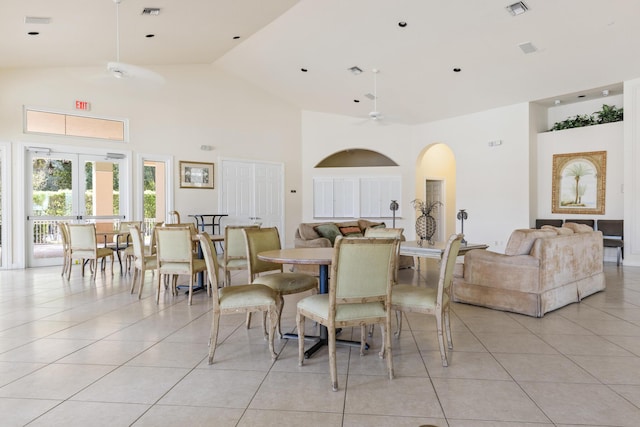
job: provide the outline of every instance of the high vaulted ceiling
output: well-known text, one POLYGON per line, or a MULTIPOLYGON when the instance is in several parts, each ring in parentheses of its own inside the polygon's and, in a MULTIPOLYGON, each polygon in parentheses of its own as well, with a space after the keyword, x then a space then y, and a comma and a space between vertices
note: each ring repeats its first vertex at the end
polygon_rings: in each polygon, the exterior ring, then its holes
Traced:
MULTIPOLYGON (((621 92, 620 82, 640 76, 640 0, 523 0, 529 11, 514 17, 505 9, 514 0, 182 0, 120 0, 120 61, 162 71, 161 65, 216 64, 303 109, 352 116, 366 120, 375 103, 364 95, 374 93, 373 69, 377 69, 377 108, 388 122, 420 123, 522 102, 575 101, 581 93, 593 98, 608 88, 611 95, 621 92), (158 16, 142 15, 144 7, 161 8, 158 16), (526 54, 518 45, 529 42, 537 51, 526 54), (364 71, 356 76, 347 70, 355 65, 364 71)), ((116 6, 113 0, 3 0, 0 6, 0 68, 105 66, 116 57, 116 6), (50 24, 24 23, 26 17, 50 18, 50 24)))

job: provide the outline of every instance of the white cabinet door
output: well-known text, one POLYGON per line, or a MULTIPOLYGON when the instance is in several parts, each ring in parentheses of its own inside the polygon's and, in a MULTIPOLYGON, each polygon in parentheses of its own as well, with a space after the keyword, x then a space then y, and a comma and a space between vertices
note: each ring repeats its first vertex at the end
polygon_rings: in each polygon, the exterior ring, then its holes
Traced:
POLYGON ((223 225, 260 223, 265 227, 277 227, 284 240, 283 191, 283 164, 278 164, 244 161, 222 160, 221 165, 221 180, 220 213, 225 213, 229 216, 222 219, 223 225))

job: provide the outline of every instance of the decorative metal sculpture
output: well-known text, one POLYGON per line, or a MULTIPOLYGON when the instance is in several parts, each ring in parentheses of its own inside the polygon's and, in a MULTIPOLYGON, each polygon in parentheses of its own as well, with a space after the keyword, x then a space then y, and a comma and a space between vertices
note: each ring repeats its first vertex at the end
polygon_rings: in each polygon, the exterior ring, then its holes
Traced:
POLYGON ((439 206, 443 206, 442 202, 436 201, 429 204, 419 199, 416 199, 411 202, 413 207, 421 213, 416 220, 416 235, 420 238, 419 242, 420 246, 426 240, 431 244, 433 244, 433 236, 435 235, 437 223, 435 219, 430 213, 439 206))
POLYGON ((463 238, 461 242, 464 246, 468 243, 467 242, 464 238, 464 222, 468 217, 468 215, 465 209, 460 209, 458 213, 457 214, 457 219, 461 221, 461 233, 463 234, 463 238))
POLYGON ((399 203, 398 205, 397 200, 391 200, 390 209, 393 213, 393 228, 395 228, 396 212, 399 208, 399 203))

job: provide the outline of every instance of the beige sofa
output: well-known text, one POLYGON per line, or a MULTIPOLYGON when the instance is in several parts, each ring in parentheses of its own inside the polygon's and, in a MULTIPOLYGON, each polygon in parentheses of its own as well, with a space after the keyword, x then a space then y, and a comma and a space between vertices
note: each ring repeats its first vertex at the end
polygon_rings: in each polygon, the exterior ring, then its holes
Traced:
MULTIPOLYGON (((340 233, 337 235, 363 235, 366 229, 370 227, 385 227, 385 223, 381 222, 376 222, 364 219, 358 219, 349 221, 335 222, 300 223, 296 231, 294 243, 294 247, 333 247, 333 243, 331 239, 331 234, 340 233), (318 227, 323 227, 319 229, 328 237, 323 237, 320 233, 318 227), (330 226, 335 224, 335 228, 330 226)), ((414 263, 413 257, 401 256, 399 262, 399 268, 404 268, 413 267, 414 263)), ((295 271, 302 271, 314 274, 318 274, 318 266, 295 266, 295 271)))
POLYGON ((594 293, 605 289, 605 280, 603 270, 603 240, 601 232, 595 231, 590 227, 582 224, 568 223, 561 227, 544 226, 541 230, 531 229, 515 230, 510 237, 504 255, 484 250, 471 250, 465 256, 462 272, 458 271, 453 283, 453 301, 461 302, 538 317, 542 317, 546 313, 582 299, 594 293))

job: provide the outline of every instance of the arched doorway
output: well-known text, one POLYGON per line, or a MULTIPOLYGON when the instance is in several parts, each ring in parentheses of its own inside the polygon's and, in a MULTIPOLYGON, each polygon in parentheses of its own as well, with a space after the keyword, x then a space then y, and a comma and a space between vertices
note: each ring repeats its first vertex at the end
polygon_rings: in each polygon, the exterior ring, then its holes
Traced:
POLYGON ((456 232, 456 170, 455 157, 452 151, 445 143, 433 143, 424 148, 416 160, 416 193, 415 198, 427 201, 440 200, 444 206, 438 210, 437 217, 436 240, 445 240, 451 234, 456 232))

